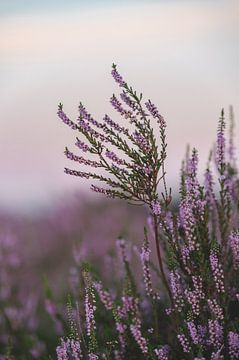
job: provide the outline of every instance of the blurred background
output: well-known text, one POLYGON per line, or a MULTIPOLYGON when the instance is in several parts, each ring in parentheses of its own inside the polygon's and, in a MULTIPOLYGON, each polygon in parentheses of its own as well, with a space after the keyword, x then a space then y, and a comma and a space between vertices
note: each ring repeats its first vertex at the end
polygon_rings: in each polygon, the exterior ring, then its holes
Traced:
POLYGON ((164 0, 96 1, 71 0, 67 1, 0 0, 0 110, 1 114, 0 131, 0 161, 1 165, 0 208, 13 212, 38 212, 73 191, 88 193, 88 185, 63 173, 64 166, 71 166, 63 154, 65 145, 72 146, 76 135, 59 121, 56 114, 58 102, 63 102, 65 111, 73 120, 77 118, 77 107, 80 100, 95 118, 100 120, 106 112, 115 115, 109 104, 110 95, 118 90, 110 74, 112 61, 117 64, 119 70, 128 83, 144 94, 145 101, 149 98, 156 104, 167 121, 168 151, 167 173, 170 185, 177 183, 180 165, 188 143, 199 150, 202 170, 205 166, 207 156, 215 138, 218 117, 223 106, 226 110, 233 103, 236 116, 238 109, 239 81, 238 63, 239 59, 239 3, 235 0, 168 1, 164 0))
MULTIPOLYGON (((167 122, 168 160, 166 165, 168 185, 174 187, 173 196, 177 200, 180 165, 188 143, 197 148, 200 155, 200 173, 203 174, 209 152, 216 138, 217 121, 223 106, 227 112, 231 103, 237 119, 239 94, 239 2, 235 0, 176 1, 170 0, 92 1, 74 0, 0 0, 0 244, 0 305, 10 327, 10 333, 14 332, 22 350, 23 341, 19 336, 19 328, 29 332, 35 358, 44 351, 44 338, 53 334, 43 314, 43 277, 48 280, 55 294, 68 292, 68 276, 74 277, 74 270, 71 266, 75 246, 80 245, 80 258, 96 259, 108 273, 115 240, 120 234, 134 243, 142 242, 143 227, 147 220, 146 210, 136 207, 132 208, 121 202, 106 200, 89 191, 89 184, 81 179, 64 175, 64 166, 75 167, 63 154, 66 144, 73 151, 76 135, 59 120, 56 114, 59 102, 64 103, 64 109, 73 121, 78 117, 77 108, 80 100, 97 120, 101 120, 106 112, 114 118, 115 114, 109 103, 110 96, 118 90, 110 74, 112 62, 116 63, 125 80, 139 92, 143 92, 145 101, 150 98, 158 107, 167 122)), ((7 334, 4 329, 5 320, 0 315, 0 345, 7 343, 7 334)), ((52 344, 53 354, 58 338, 54 337, 52 344)), ((62 335, 62 330, 58 328, 58 334, 62 335)), ((48 311, 52 317, 52 307, 48 311)))

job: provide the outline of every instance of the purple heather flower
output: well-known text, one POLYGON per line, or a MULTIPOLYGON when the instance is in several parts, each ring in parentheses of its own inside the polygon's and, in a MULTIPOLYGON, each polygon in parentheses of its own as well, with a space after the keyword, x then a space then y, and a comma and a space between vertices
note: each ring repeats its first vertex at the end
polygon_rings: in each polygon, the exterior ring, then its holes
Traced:
POLYGON ((67 174, 80 177, 84 178, 89 179, 91 175, 90 174, 90 173, 83 172, 69 169, 70 168, 65 168, 64 172, 67 174))
POLYGON ((174 301, 174 307, 180 312, 181 312, 184 305, 184 292, 182 287, 180 274, 176 271, 171 271, 169 275, 170 283, 170 285, 174 301))
POLYGON ((58 107, 58 111, 57 113, 59 117, 63 122, 74 130, 77 130, 78 128, 77 124, 76 124, 68 118, 62 109, 62 106, 60 106, 58 107))
POLYGON ((138 344, 143 354, 148 354, 149 349, 148 348, 147 341, 142 335, 140 327, 138 324, 133 325, 133 323, 130 327, 131 332, 133 336, 138 344))
POLYGON ((161 125, 159 126, 163 129, 166 128, 166 123, 163 117, 161 116, 163 115, 160 115, 158 110, 156 106, 152 103, 151 102, 149 99, 148 102, 145 103, 146 107, 152 116, 157 119, 157 122, 161 125))
POLYGON ((64 154, 65 152, 66 157, 69 159, 84 165, 93 167, 95 168, 103 166, 99 163, 95 161, 84 159, 83 157, 79 156, 76 155, 69 151, 68 148, 66 148, 64 154))
POLYGON ((189 331, 191 337, 194 344, 199 344, 199 340, 198 333, 197 329, 193 321, 188 321, 190 322, 187 322, 188 331, 189 331))
POLYGON ((138 146, 144 153, 148 153, 150 150, 150 146, 147 139, 138 132, 136 130, 133 135, 133 137, 135 141, 138 146))
POLYGON ((120 95, 121 99, 134 111, 136 110, 137 106, 135 102, 127 95, 125 91, 123 91, 120 95))
POLYGON ((223 167, 225 164, 225 148, 226 144, 225 135, 225 127, 224 114, 222 110, 222 115, 219 121, 219 123, 217 135, 217 140, 216 159, 216 163, 219 170, 221 174, 223 167))
POLYGON ((122 107, 122 103, 117 99, 115 95, 114 95, 110 98, 110 102, 111 104, 115 109, 116 110, 123 116, 127 119, 131 117, 132 115, 132 113, 129 109, 128 111, 126 110, 122 107))
POLYGON ((155 349, 154 352, 156 353, 157 357, 158 360, 168 360, 168 357, 170 349, 168 345, 165 345, 163 346, 159 349, 155 349))
POLYGON ((224 276, 222 266, 219 262, 217 255, 213 252, 212 252, 209 258, 214 280, 215 282, 216 288, 218 293, 223 293, 225 292, 224 283, 224 276))
POLYGON ((233 231, 229 237, 229 244, 231 249, 233 261, 233 266, 235 270, 239 269, 239 231, 233 231))
POLYGON ((230 359, 234 360, 239 359, 239 333, 237 333, 230 331, 228 335, 228 343, 230 359))
POLYGON ((159 299, 159 295, 157 294, 153 291, 151 275, 149 266, 150 254, 150 250, 148 241, 144 241, 144 243, 142 247, 140 255, 142 267, 143 269, 143 277, 146 293, 146 294, 154 300, 159 299))
POLYGON ((77 140, 75 144, 76 146, 84 152, 88 152, 90 148, 89 146, 82 141, 77 138, 76 140, 77 140))
POLYGON ((219 350, 222 344, 223 340, 223 328, 220 324, 218 320, 209 320, 208 323, 209 334, 209 338, 210 344, 216 348, 218 350, 219 350))
POLYGON ((185 353, 189 353, 191 350, 191 346, 190 348, 189 342, 185 335, 183 334, 178 334, 177 337, 183 349, 184 354, 185 353))
POLYGON ((190 290, 186 289, 185 292, 185 296, 188 302, 191 306, 192 307, 192 311, 196 316, 200 315, 200 303, 205 297, 205 295, 203 291, 202 277, 200 276, 192 276, 193 288, 193 290, 190 290))
POLYGON ((159 201, 157 200, 151 203, 151 207, 153 214, 158 215, 156 216, 160 216, 162 211, 161 210, 161 206, 159 201))
POLYGON ((104 305, 105 306, 107 310, 112 310, 113 306, 113 301, 112 297, 108 291, 104 290, 101 282, 95 282, 94 285, 95 288, 98 293, 101 300, 104 305))
POLYGON ((125 161, 124 160, 119 158, 113 151, 109 151, 108 148, 105 153, 106 157, 113 161, 119 165, 124 165, 125 163, 125 161))
POLYGON ((116 123, 106 114, 103 119, 105 123, 115 130, 120 133, 122 133, 126 135, 130 134, 129 133, 128 129, 125 128, 121 126, 117 123, 116 123))
POLYGON ((208 299, 207 301, 211 312, 215 317, 218 320, 223 320, 224 318, 223 312, 222 308, 218 305, 216 299, 208 299))
POLYGON ((126 83, 123 79, 122 77, 117 70, 115 65, 113 65, 113 70, 112 68, 111 74, 113 77, 116 83, 118 83, 120 87, 124 87, 126 84, 126 83))
POLYGON ((83 358, 81 348, 80 343, 78 340, 70 339, 69 338, 65 340, 63 339, 61 339, 61 345, 56 348, 57 358, 57 360, 69 360, 67 359, 79 360, 83 358))

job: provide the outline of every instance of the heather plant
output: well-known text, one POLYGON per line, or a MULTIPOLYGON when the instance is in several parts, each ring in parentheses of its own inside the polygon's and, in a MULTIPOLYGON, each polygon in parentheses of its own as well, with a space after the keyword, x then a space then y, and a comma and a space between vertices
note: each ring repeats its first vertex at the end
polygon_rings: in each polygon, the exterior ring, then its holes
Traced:
POLYGON ((143 96, 138 94, 126 83, 113 63, 112 75, 120 89, 120 98, 113 94, 110 103, 122 118, 117 122, 106 114, 101 122, 94 119, 81 102, 79 106, 79 116, 76 123, 69 119, 60 104, 58 110, 60 119, 79 134, 76 140, 76 146, 84 155, 76 155, 66 147, 65 156, 85 168, 80 170, 66 168, 65 173, 97 182, 90 186, 94 192, 103 194, 110 198, 119 198, 132 204, 146 206, 149 214, 148 223, 142 231, 142 247, 136 252, 141 263, 144 292, 136 278, 125 240, 120 238, 117 243, 123 276, 114 274, 109 290, 104 286, 97 271, 79 257, 77 267, 78 275, 72 299, 68 305, 69 332, 56 349, 58 359, 183 359, 239 359, 239 183, 234 142, 234 122, 232 108, 230 112, 229 137, 226 141, 226 123, 223 109, 219 118, 216 145, 210 155, 202 185, 198 179, 198 154, 196 149, 188 153, 182 164, 180 186, 180 199, 177 206, 173 206, 171 191, 167 186, 165 166, 166 153, 166 122, 150 99, 143 104, 143 96))

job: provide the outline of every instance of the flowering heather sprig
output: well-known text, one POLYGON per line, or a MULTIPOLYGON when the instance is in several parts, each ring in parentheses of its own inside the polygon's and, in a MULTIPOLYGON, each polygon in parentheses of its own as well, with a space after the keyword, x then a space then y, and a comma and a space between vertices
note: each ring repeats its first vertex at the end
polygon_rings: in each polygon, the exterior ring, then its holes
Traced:
POLYGON ((120 126, 119 124, 115 122, 106 114, 103 119, 106 124, 108 125, 116 131, 120 133, 123 133, 125 135, 129 135, 129 130, 124 127, 120 126))
POLYGON ((185 353, 189 353, 191 350, 191 348, 189 342, 187 338, 184 334, 178 334, 177 337, 183 349, 184 354, 185 353))
POLYGON ((137 106, 135 102, 131 100, 131 98, 127 95, 125 91, 123 91, 120 95, 121 98, 134 112, 137 108, 137 106))
POLYGON ((221 116, 219 120, 218 130, 217 135, 217 141, 216 158, 216 162, 220 175, 224 175, 223 174, 225 170, 225 149, 226 145, 225 134, 225 124, 224 115, 224 111, 222 108, 221 116))
POLYGON ((216 348, 218 350, 219 350, 222 344, 223 340, 223 328, 221 324, 220 324, 218 320, 209 320, 208 322, 209 338, 210 344, 216 348))
POLYGON ((131 332, 133 336, 138 344, 143 354, 148 354, 149 351, 147 343, 147 340, 143 337, 140 326, 139 324, 131 324, 130 327, 131 332))
POLYGON ((131 117, 132 116, 132 112, 129 110, 124 109, 121 102, 117 99, 115 95, 114 95, 110 98, 110 102, 113 107, 114 107, 117 112, 118 112, 127 119, 131 117))
POLYGON ((225 292, 224 281, 224 275, 223 271, 222 266, 219 262, 218 256, 213 252, 211 252, 209 259, 210 259, 210 263, 212 271, 215 284, 216 288, 218 293, 223 293, 225 292))
POLYGON ((77 140, 75 144, 78 148, 84 152, 88 152, 90 149, 90 147, 82 141, 77 138, 75 139, 77 140))
POLYGON ((158 215, 156 216, 160 216, 162 212, 161 206, 159 201, 157 199, 155 202, 154 200, 151 204, 151 207, 153 214, 158 215))
POLYGON ((144 153, 148 153, 150 150, 150 146, 147 139, 138 132, 136 130, 133 135, 133 137, 136 143, 139 147, 144 153))
POLYGON ((95 315, 96 307, 95 290, 93 286, 91 278, 86 265, 85 264, 86 269, 83 270, 83 275, 85 286, 85 312, 86 328, 86 332, 89 339, 89 353, 95 354, 97 346, 96 333, 96 326, 95 315))
POLYGON ((149 247, 149 243, 147 238, 147 234, 145 232, 145 239, 143 245, 141 249, 140 257, 143 270, 143 277, 146 293, 152 300, 159 300, 159 295, 155 293, 152 286, 152 282, 149 264, 150 262, 150 253, 151 251, 149 247))
POLYGON ((145 103, 146 107, 152 116, 157 119, 157 121, 160 125, 161 128, 166 128, 166 123, 164 119, 160 114, 156 106, 149 100, 145 103))
POLYGON ((170 286, 171 288, 174 301, 174 305, 175 309, 177 309, 178 312, 181 312, 185 303, 184 300, 184 291, 182 287, 182 285, 181 278, 179 273, 175 271, 171 271, 169 275, 170 281, 170 286))
POLYGON ((101 282, 94 282, 94 286, 100 298, 100 299, 104 305, 107 310, 112 310, 113 308, 113 301, 112 297, 108 291, 104 290, 101 282))
POLYGON ((234 360, 239 359, 239 333, 237 333, 230 331, 228 335, 228 343, 230 359, 234 360))
POLYGON ((77 130, 78 128, 77 124, 76 124, 67 117, 63 110, 63 105, 60 103, 58 107, 58 111, 57 113, 59 117, 63 122, 64 123, 70 127, 74 130, 77 130))
POLYGON ((211 312, 212 314, 215 318, 215 319, 219 320, 223 320, 224 319, 223 310, 218 304, 216 300, 217 299, 208 299, 207 301, 211 312))
POLYGON ((158 360, 168 360, 168 359, 170 348, 168 345, 165 345, 163 346, 159 349, 155 349, 154 351, 156 355, 158 360))
MULTIPOLYGON (((81 103, 79 107, 80 114, 77 128, 85 137, 89 143, 90 147, 90 152, 99 158, 103 168, 111 177, 101 177, 91 173, 65 169, 66 174, 73 175, 89 179, 90 178, 104 182, 108 185, 113 188, 112 190, 92 185, 92 190, 114 198, 124 199, 130 202, 150 205, 156 197, 158 183, 162 179, 164 186, 164 200, 167 207, 169 202, 165 178, 164 162, 166 157, 166 139, 165 130, 166 124, 163 118, 158 112, 155 106, 148 100, 147 106, 153 117, 157 118, 160 126, 161 151, 159 155, 156 138, 148 116, 143 108, 141 103, 142 95, 138 96, 136 92, 124 82, 116 69, 114 64, 112 74, 117 83, 124 88, 124 94, 120 97, 130 106, 130 110, 125 110, 120 102, 114 94, 110 101, 114 108, 125 118, 129 118, 129 122, 136 128, 132 136, 125 128, 120 127, 107 116, 105 116, 103 124, 95 120, 86 110, 81 103), (122 151, 127 157, 127 162, 119 158, 115 151, 116 149, 122 151), (107 157, 116 162, 116 164, 107 162, 107 157), (120 136, 120 132, 127 137, 127 141, 120 136), (103 130, 103 133, 95 130, 94 127, 103 130), (109 145, 104 153, 105 143, 109 145), (122 169, 116 165, 125 165, 122 169), (162 176, 159 178, 159 171, 162 171, 162 176), (112 176, 118 180, 112 181, 112 176)), ((157 218, 154 213, 155 231, 155 237, 158 261, 163 283, 167 290, 169 296, 172 301, 170 290, 161 255, 161 251, 159 243, 159 235, 156 228, 158 225, 157 218)), ((82 159, 71 156, 73 159, 83 161, 82 159)))
POLYGON ((84 165, 89 166, 96 168, 98 167, 102 167, 102 164, 98 163, 98 162, 86 159, 80 156, 78 156, 69 151, 67 147, 66 147, 64 152, 67 158, 74 161, 84 165))
POLYGON ((109 151, 108 148, 105 153, 106 157, 108 158, 119 165, 124 165, 125 163, 125 161, 124 160, 119 158, 113 151, 109 151))
POLYGON ((199 340, 198 332, 196 326, 193 321, 189 321, 188 323, 187 321, 187 325, 189 333, 191 337, 192 341, 195 345, 199 344, 200 338, 199 340))
POLYGON ((188 302, 191 306, 192 307, 192 311, 195 315, 199 316, 200 314, 200 303, 205 297, 204 291, 203 290, 202 277, 200 276, 192 276, 193 288, 193 290, 190 290, 186 289, 185 292, 185 296, 188 302))
POLYGON ((126 83, 123 79, 122 77, 117 70, 116 66, 114 63, 112 66, 112 69, 111 73, 113 77, 116 82, 117 83, 118 83, 120 87, 125 87, 126 83))
POLYGON ((211 171, 208 167, 204 175, 204 180, 205 194, 207 203, 210 207, 211 209, 214 207, 216 199, 215 196, 215 194, 213 190, 214 181, 213 180, 213 176, 211 171))
POLYGON ((56 349, 57 356, 57 360, 68 360, 72 359, 75 360, 79 360, 83 358, 80 342, 78 340, 70 339, 69 338, 65 340, 63 339, 61 339, 61 345, 59 345, 56 349))
POLYGON ((233 261, 233 266, 235 270, 238 270, 239 268, 239 231, 233 231, 229 237, 229 244, 231 249, 233 261))

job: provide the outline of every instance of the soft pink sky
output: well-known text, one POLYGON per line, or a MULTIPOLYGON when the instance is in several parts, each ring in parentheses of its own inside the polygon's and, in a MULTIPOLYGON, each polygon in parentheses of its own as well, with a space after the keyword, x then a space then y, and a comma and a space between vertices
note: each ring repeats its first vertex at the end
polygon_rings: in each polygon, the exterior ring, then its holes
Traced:
POLYGON ((178 179, 180 164, 187 142, 199 149, 203 169, 206 162, 208 151, 215 138, 218 117, 221 107, 228 108, 229 104, 233 104, 236 116, 238 112, 239 88, 239 24, 238 20, 239 8, 239 1, 179 1, 145 2, 123 5, 65 8, 58 11, 23 12, 1 17, 0 22, 0 101, 1 120, 0 125, 1 181, 0 192, 1 206, 19 209, 46 203, 59 196, 74 189, 85 189, 81 180, 67 176, 63 172, 64 166, 73 166, 63 156, 64 145, 73 148, 75 133, 59 122, 56 113, 58 101, 64 102, 64 108, 73 119, 77 117, 77 107, 80 99, 92 114, 99 119, 107 112, 114 114, 110 108, 108 100, 112 92, 117 92, 117 88, 110 75, 112 61, 117 63, 120 71, 128 83, 144 94, 145 100, 149 98, 158 105, 168 124, 168 173, 170 185, 178 179))

